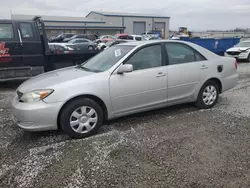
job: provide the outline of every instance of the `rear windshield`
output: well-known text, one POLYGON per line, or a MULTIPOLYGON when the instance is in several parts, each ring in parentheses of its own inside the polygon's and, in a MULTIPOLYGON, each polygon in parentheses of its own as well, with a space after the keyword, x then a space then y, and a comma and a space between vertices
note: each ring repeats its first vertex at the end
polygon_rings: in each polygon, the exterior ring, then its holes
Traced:
POLYGON ((82 67, 89 70, 89 71, 98 72, 102 72, 107 70, 113 66, 114 65, 130 51, 134 48, 134 46, 120 45, 115 45, 117 46, 113 46, 101 52, 86 62, 82 64, 82 67))

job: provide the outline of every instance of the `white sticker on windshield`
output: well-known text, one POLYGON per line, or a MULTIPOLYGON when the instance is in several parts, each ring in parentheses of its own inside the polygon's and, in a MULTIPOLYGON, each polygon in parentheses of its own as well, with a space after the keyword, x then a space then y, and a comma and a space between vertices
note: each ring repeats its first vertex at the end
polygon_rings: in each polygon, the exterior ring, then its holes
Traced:
POLYGON ((121 50, 120 49, 116 49, 115 52, 115 57, 117 57, 121 55, 121 50))

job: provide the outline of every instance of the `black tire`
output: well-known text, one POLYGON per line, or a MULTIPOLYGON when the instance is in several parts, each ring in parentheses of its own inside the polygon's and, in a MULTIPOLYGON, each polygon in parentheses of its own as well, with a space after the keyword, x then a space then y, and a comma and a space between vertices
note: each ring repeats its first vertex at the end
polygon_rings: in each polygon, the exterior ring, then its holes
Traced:
POLYGON ((88 98, 77 98, 69 103, 64 107, 63 108, 61 114, 60 112, 59 122, 62 130, 73 139, 78 139, 88 137, 94 135, 98 130, 101 126, 103 122, 103 111, 99 104, 93 100, 88 98), (83 106, 88 106, 92 108, 96 111, 97 115, 97 122, 94 128, 88 132, 86 133, 78 133, 74 131, 70 125, 70 119, 71 115, 74 111, 83 106))
POLYGON ((217 102, 219 97, 219 88, 218 84, 214 81, 212 80, 210 80, 208 81, 204 84, 200 90, 195 104, 198 108, 203 109, 207 109, 211 108, 216 105, 217 102), (214 86, 216 90, 217 93, 215 101, 211 104, 209 105, 205 104, 205 102, 203 100, 203 94, 204 90, 209 86, 214 86))
POLYGON ((249 64, 250 62, 250 55, 249 53, 247 60, 246 60, 249 64))
POLYGON ((93 46, 89 46, 88 49, 89 50, 91 51, 95 49, 94 48, 93 46))

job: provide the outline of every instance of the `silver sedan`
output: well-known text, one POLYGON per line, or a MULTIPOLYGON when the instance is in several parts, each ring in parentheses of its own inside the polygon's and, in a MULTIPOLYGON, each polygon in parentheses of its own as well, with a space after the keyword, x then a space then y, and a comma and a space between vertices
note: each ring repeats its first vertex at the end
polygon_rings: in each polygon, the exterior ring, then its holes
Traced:
POLYGON ((178 41, 160 40, 154 41, 133 42, 120 44, 107 49, 89 60, 80 65, 57 70, 40 75, 25 82, 18 88, 12 103, 13 115, 13 119, 17 125, 26 130, 33 131, 55 130, 60 128, 72 138, 81 138, 95 134, 104 121, 131 114, 155 109, 177 104, 193 102, 200 108, 212 108, 217 102, 219 94, 236 86, 238 78, 237 69, 237 61, 233 58, 218 56, 211 52, 195 44, 178 41))

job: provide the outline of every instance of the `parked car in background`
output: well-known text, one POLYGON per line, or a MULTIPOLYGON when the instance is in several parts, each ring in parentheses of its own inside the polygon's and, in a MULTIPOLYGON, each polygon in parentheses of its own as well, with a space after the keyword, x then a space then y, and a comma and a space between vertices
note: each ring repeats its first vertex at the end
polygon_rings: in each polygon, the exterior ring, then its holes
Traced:
POLYGON ((87 61, 80 65, 57 70, 33 78, 20 85, 12 102, 13 119, 16 124, 25 130, 34 131, 55 130, 60 128, 72 138, 81 138, 95 134, 102 124, 104 120, 108 120, 131 114, 155 109, 182 103, 194 102, 200 108, 212 108, 218 101, 219 94, 236 86, 238 78, 237 69, 237 61, 233 58, 219 56, 195 44, 186 42, 178 41, 158 40, 160 41, 149 41, 133 42, 118 44, 103 51, 87 61))
POLYGON ((67 42, 71 40, 76 39, 83 38, 88 39, 92 41, 96 40, 96 35, 92 34, 78 34, 80 35, 75 35, 68 39, 65 39, 64 42, 67 42))
POLYGON ((94 42, 88 39, 82 38, 79 39, 78 37, 77 39, 73 39, 68 42, 69 43, 75 44, 74 45, 76 50, 80 51, 95 50, 97 49, 97 44, 94 42))
POLYGON ((115 38, 115 36, 111 35, 103 35, 98 38, 102 41, 108 41, 116 39, 115 38))
POLYGON ((90 45, 96 46, 96 43, 95 42, 85 38, 76 38, 78 39, 73 39, 69 41, 68 42, 68 43, 77 44, 84 43, 88 43, 90 45))
POLYGON ((92 41, 87 39, 73 39, 68 42, 60 43, 50 43, 48 44, 53 44, 60 45, 67 48, 68 47, 69 47, 74 50, 75 53, 84 52, 95 50, 97 49, 97 45, 92 41))
POLYGON ((134 37, 132 35, 126 34, 117 34, 115 35, 116 39, 132 40, 134 40, 134 37))
POLYGON ((49 49, 51 50, 52 54, 69 54, 74 52, 74 47, 70 46, 72 47, 66 45, 62 45, 62 43, 49 43, 49 49))
POLYGON ((130 42, 132 40, 126 40, 118 39, 116 40, 111 41, 104 43, 100 43, 98 46, 99 49, 101 50, 106 49, 112 46, 122 43, 130 42))
POLYGON ((105 42, 101 42, 97 43, 97 48, 100 50, 102 50, 106 48, 106 43, 110 44, 114 42, 116 40, 110 40, 112 41, 105 42))
POLYGON ((64 33, 62 34, 61 34, 55 37, 50 38, 49 41, 49 42, 53 43, 51 42, 63 42, 63 40, 70 38, 76 34, 70 33, 64 33))
POLYGON ((148 39, 149 40, 162 40, 162 38, 158 36, 153 36, 148 39))
POLYGON ((97 39, 96 39, 95 43, 98 44, 99 50, 101 45, 102 46, 104 46, 102 45, 108 42, 113 41, 116 39, 115 36, 109 35, 103 35, 101 36, 97 39))
POLYGON ((144 40, 142 35, 132 35, 133 39, 133 40, 137 41, 141 41, 144 40))
POLYGON ((73 39, 67 42, 69 43, 76 44, 76 43, 80 43, 93 42, 91 40, 84 38, 75 38, 77 39, 73 39))
POLYGON ((146 34, 148 35, 143 35, 143 39, 146 40, 162 40, 162 38, 157 35, 151 34, 146 34))
POLYGON ((226 51, 224 55, 229 57, 233 57, 238 59, 241 60, 245 60, 249 62, 250 62, 250 40, 244 40, 246 41, 242 41, 236 45, 234 47, 227 50, 226 51))

